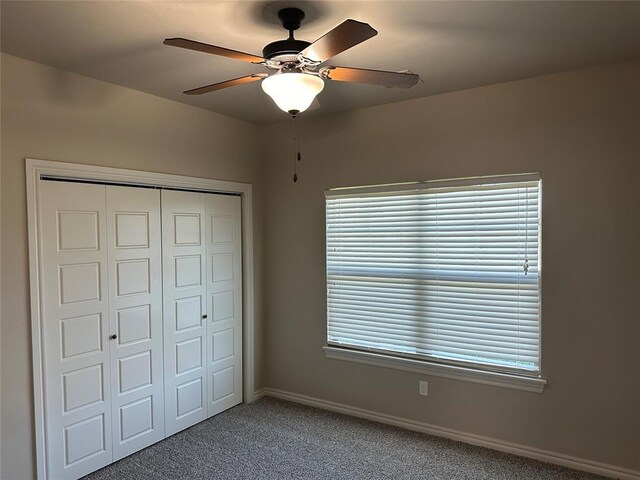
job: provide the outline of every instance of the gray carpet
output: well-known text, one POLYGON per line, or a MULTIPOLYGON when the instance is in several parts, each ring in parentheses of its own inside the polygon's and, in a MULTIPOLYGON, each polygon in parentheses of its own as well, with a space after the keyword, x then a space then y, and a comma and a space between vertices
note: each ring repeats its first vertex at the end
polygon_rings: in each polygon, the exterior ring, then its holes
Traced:
POLYGON ((461 443, 270 398, 264 398, 254 404, 237 406, 88 476, 85 480, 198 479, 358 479, 501 480, 540 479, 593 480, 601 477, 461 443))

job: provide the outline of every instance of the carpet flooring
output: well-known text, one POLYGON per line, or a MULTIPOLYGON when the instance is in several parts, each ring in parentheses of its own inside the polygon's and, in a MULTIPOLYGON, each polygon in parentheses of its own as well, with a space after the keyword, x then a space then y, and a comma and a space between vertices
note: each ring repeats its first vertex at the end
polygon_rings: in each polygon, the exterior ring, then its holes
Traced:
POLYGON ((237 406, 87 476, 86 480, 199 479, 371 479, 488 480, 594 480, 602 477, 407 430, 271 398, 264 398, 252 404, 237 406))

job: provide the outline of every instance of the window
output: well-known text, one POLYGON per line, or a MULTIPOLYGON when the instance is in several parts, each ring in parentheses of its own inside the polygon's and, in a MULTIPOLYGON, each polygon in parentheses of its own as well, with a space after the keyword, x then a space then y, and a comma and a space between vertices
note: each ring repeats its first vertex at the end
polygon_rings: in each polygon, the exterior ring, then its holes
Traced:
POLYGON ((541 182, 538 175, 517 176, 433 182, 378 187, 329 190, 326 199, 327 334, 329 346, 474 369, 523 376, 538 377, 540 372, 540 207, 541 182))

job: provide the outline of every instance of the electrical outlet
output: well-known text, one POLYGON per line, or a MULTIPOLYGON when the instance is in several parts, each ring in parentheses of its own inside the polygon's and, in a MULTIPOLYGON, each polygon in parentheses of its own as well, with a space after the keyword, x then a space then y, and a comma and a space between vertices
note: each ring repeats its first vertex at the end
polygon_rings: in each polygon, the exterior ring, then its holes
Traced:
POLYGON ((426 381, 421 380, 420 382, 419 380, 419 394, 424 396, 428 396, 428 382, 426 381))

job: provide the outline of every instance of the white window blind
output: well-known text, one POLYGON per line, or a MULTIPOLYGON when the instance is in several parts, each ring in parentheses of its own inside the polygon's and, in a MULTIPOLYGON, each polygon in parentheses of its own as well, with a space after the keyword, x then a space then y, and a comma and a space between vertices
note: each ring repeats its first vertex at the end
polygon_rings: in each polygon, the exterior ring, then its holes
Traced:
POLYGON ((524 180, 501 181, 497 179, 453 182, 445 186, 425 184, 408 188, 359 189, 355 194, 344 190, 326 192, 326 234, 328 343, 332 345, 489 369, 537 375, 540 369, 540 179, 529 176, 524 180))

